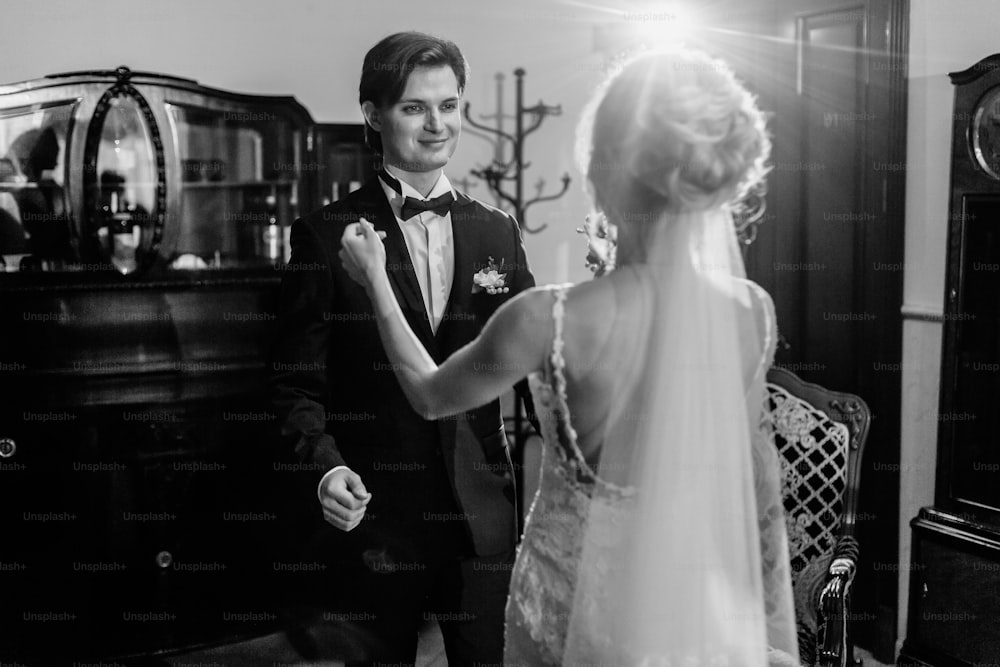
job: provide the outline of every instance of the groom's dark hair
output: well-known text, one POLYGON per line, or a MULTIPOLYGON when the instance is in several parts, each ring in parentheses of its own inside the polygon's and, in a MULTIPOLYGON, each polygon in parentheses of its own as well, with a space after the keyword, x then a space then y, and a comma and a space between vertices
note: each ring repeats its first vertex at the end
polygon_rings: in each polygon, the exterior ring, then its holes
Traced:
MULTIPOLYGON (((370 101, 380 108, 395 104, 401 98, 410 74, 416 67, 429 67, 450 66, 456 76, 459 94, 464 91, 468 73, 468 64, 456 43, 419 32, 410 31, 392 34, 380 41, 368 51, 364 59, 359 89, 359 104, 370 101)), ((380 134, 365 122, 365 139, 368 146, 380 156, 383 151, 380 134)))

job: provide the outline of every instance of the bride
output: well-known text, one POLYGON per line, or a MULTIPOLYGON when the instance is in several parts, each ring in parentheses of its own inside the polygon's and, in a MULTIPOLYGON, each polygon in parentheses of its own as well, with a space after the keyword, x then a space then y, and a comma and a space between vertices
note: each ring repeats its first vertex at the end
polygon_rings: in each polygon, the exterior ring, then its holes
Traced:
POLYGON ((760 287, 746 280, 729 207, 763 177, 770 146, 762 112, 724 64, 694 51, 645 54, 625 65, 596 96, 581 127, 581 151, 595 207, 617 233, 615 270, 586 284, 543 287, 520 294, 498 310, 477 339, 437 366, 408 327, 386 278, 383 243, 367 220, 348 227, 342 239, 341 261, 372 298, 381 338, 403 389, 417 411, 433 420, 491 401, 528 376, 545 440, 540 483, 517 555, 506 612, 505 663, 531 665, 756 666, 793 663, 797 652, 777 453, 769 444, 761 422, 765 373, 773 358, 776 329, 771 299, 760 287))

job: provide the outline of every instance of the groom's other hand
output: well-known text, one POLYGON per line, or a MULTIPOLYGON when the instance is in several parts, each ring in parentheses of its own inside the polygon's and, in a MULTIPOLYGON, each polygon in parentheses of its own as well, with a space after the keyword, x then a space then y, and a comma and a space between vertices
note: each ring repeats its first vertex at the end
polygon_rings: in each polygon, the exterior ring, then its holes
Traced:
POLYGON ((323 511, 325 520, 336 528, 345 531, 349 531, 356 527, 364 517, 367 505, 372 496, 366 489, 359 475, 344 466, 332 471, 323 479, 319 491, 319 496, 323 511))

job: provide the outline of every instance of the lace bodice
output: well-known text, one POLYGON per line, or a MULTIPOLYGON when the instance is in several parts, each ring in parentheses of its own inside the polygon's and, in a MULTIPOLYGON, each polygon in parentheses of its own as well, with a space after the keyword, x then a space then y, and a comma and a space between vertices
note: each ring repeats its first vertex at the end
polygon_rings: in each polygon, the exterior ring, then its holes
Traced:
MULTIPOLYGON (((552 312, 554 332, 552 346, 546 366, 528 378, 544 442, 538 491, 531 505, 513 573, 507 609, 505 660, 506 664, 563 665, 567 633, 579 575, 599 581, 614 564, 600 557, 603 547, 610 551, 621 535, 613 527, 623 521, 634 505, 635 489, 608 483, 590 469, 580 449, 567 402, 563 330, 564 307, 568 285, 550 287, 554 298, 552 312), (595 564, 588 572, 578 573, 585 531, 587 536, 588 560, 595 564), (593 530, 594 521, 608 530, 593 530), (591 530, 581 530, 590 521, 591 530)), ((767 316, 764 352, 747 394, 749 413, 756 422, 762 419, 763 377, 774 355, 774 314, 770 299, 760 287, 748 282, 763 299, 767 316)), ((761 527, 765 561, 773 566, 788 561, 782 510, 779 503, 762 511, 761 527)), ((759 495, 773 497, 774 484, 780 485, 777 454, 768 455, 766 435, 761 431, 754 439, 754 463, 759 495)), ((599 626, 585 631, 585 641, 594 643, 591 655, 611 655, 614 648, 602 645, 610 641, 599 626)), ((581 602, 596 611, 591 617, 598 619, 605 604, 600 598, 601 585, 586 587, 595 597, 581 602)), ((791 608, 791 601, 767 601, 770 608, 791 608)), ((769 576, 788 577, 787 569, 773 572, 769 576)))

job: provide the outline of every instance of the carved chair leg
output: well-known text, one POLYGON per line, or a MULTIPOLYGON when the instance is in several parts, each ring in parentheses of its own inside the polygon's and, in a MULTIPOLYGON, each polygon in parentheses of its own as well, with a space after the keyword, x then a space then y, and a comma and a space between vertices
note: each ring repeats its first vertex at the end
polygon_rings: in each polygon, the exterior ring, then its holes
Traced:
MULTIPOLYGON (((853 634, 848 631, 847 640, 847 648, 846 663, 852 667, 863 667, 863 658, 856 658, 855 647, 853 640, 853 634)), ((851 609, 849 605, 847 609, 851 609)))
MULTIPOLYGON (((846 662, 853 667, 863 667, 863 659, 856 657, 855 646, 851 629, 851 624, 848 622, 847 643, 847 658, 846 662)), ((848 596, 846 609, 851 610, 852 609, 850 596, 848 596)))

